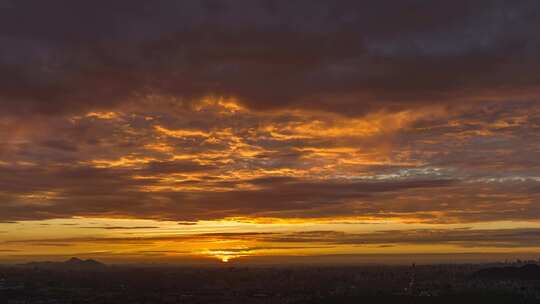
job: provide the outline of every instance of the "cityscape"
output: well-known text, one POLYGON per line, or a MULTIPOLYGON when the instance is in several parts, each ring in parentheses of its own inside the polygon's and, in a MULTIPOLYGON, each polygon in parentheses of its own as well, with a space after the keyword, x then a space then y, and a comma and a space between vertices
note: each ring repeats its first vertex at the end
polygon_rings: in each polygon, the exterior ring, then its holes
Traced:
POLYGON ((257 266, 193 267, 136 265, 106 265, 94 260, 73 258, 63 262, 36 262, 0 268, 0 300, 5 304, 64 303, 352 303, 377 301, 383 303, 454 303, 540 303, 540 266, 538 261, 518 261, 489 264, 384 265, 344 266, 277 266, 269 267, 257 266))

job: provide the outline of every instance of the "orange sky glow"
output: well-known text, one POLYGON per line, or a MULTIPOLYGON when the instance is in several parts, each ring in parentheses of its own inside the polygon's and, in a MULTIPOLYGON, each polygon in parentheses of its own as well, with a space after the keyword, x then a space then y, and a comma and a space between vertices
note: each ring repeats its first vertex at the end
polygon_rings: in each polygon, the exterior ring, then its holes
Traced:
MULTIPOLYGON (((295 111, 258 112, 246 109, 233 100, 206 98, 195 106, 170 113, 142 113, 135 109, 119 109, 115 112, 96 112, 66 117, 62 128, 78 128, 83 124, 90 132, 99 132, 100 148, 87 144, 83 137, 76 152, 77 158, 69 163, 58 161, 45 166, 42 159, 27 158, 9 151, 24 143, 40 142, 56 132, 51 129, 36 133, 30 123, 11 133, 1 166, 6 169, 33 172, 44 178, 44 185, 13 195, 19 205, 34 211, 37 218, 23 218, 17 213, 0 225, 1 259, 11 261, 70 255, 85 255, 118 261, 185 261, 203 259, 231 262, 249 257, 433 253, 489 253, 508 254, 538 251, 519 236, 540 227, 540 223, 518 209, 530 208, 531 196, 500 188, 505 185, 538 181, 539 177, 523 175, 519 167, 514 174, 497 172, 497 164, 474 164, 476 177, 468 177, 467 168, 434 163, 442 145, 461 145, 474 140, 511 140, 515 135, 508 129, 525 124, 529 116, 518 111, 511 116, 490 122, 474 121, 459 117, 466 108, 454 113, 438 107, 392 113, 380 112, 349 119, 321 112, 295 111), (434 127, 418 126, 418 120, 448 120, 445 124, 434 127), (406 144, 401 142, 404 137, 410 138, 406 144)), ((46 147, 40 152, 46 158, 75 152, 46 147)), ((493 153, 505 155, 516 151, 511 149, 500 149, 493 153)))
POLYGON ((193 264, 386 262, 410 260, 421 254, 433 260, 501 259, 540 255, 540 81, 540 38, 529 33, 540 25, 534 1, 498 2, 477 6, 470 1, 369 3, 364 1, 159 1, 155 4, 134 0, 127 4, 63 1, 8 1, 0 6, 0 240, 0 263, 40 260, 62 260, 72 255, 119 263, 176 263, 193 264))

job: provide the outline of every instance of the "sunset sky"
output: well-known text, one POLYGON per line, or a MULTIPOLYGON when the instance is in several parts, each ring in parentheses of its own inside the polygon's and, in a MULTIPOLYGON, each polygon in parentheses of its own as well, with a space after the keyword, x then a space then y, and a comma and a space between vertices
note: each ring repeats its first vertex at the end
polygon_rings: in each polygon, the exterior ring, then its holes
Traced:
POLYGON ((0 0, 0 262, 63 259, 70 256, 90 257, 113 262, 217 263, 311 261, 339 262, 366 259, 383 262, 389 257, 432 256, 505 259, 527 254, 540 256, 540 72, 540 3, 535 0, 491 1, 349 0, 256 0, 144 1, 0 0))

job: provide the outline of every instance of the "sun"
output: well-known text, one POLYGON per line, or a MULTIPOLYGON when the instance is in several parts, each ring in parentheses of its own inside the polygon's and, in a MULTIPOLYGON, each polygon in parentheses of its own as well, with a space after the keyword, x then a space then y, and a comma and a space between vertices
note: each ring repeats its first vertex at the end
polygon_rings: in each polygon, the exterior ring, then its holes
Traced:
POLYGON ((232 261, 234 259, 239 258, 243 256, 245 256, 245 254, 241 254, 239 253, 235 250, 208 250, 203 253, 204 255, 217 259, 223 263, 228 263, 232 261))
POLYGON ((214 257, 216 257, 218 259, 223 263, 228 263, 233 262, 231 261, 240 257, 242 257, 242 255, 232 254, 220 254, 218 255, 214 255, 214 257))

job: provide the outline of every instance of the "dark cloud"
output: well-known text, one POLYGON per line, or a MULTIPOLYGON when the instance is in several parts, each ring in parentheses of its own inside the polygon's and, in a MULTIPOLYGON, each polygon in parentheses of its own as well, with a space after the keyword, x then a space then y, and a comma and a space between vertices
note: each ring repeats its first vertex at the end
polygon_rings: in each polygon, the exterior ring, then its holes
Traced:
POLYGON ((435 223, 538 219, 540 212, 539 170, 540 114, 537 101, 540 40, 530 30, 538 28, 540 7, 536 1, 451 1, 443 3, 414 0, 398 1, 270 1, 256 0, 162 1, 150 4, 145 1, 94 1, 80 4, 65 0, 39 1, 25 0, 3 2, 0 22, 0 222, 86 216, 173 220, 187 226, 202 220, 241 217, 279 218, 390 217, 435 223), (206 95, 237 98, 245 108, 219 103, 228 99, 192 102, 206 95))
POLYGON ((209 171, 218 168, 215 166, 207 165, 203 165, 199 163, 192 161, 165 161, 159 162, 155 161, 150 163, 143 169, 143 173, 151 175, 158 174, 166 174, 183 173, 192 172, 209 171))
POLYGON ((281 250, 304 249, 317 249, 334 248, 331 246, 311 246, 308 245, 304 246, 262 246, 242 248, 222 248, 214 249, 211 251, 217 252, 224 251, 228 253, 242 253, 246 254, 264 250, 281 250))
POLYGON ((46 140, 41 143, 44 147, 52 149, 60 150, 70 152, 77 152, 78 149, 77 146, 72 143, 66 141, 60 140, 46 140))
POLYGON ((92 226, 88 227, 78 227, 81 229, 94 229, 113 230, 136 230, 143 229, 141 230, 150 229, 157 229, 160 227, 154 226, 92 226))
POLYGON ((214 1, 182 2, 165 0, 151 5, 144 1, 95 1, 83 4, 65 0, 43 1, 11 1, 0 13, 0 39, 3 46, 0 55, 0 100, 4 113, 33 114, 65 113, 107 108, 152 94, 171 96, 186 100, 211 94, 236 97, 251 108, 262 109, 285 107, 320 109, 349 114, 359 114, 381 109, 398 110, 437 104, 456 104, 485 99, 534 99, 538 91, 538 50, 540 41, 529 29, 538 27, 540 9, 536 1, 454 1, 442 4, 415 0, 399 1, 291 1, 275 3, 267 1, 214 1))
POLYGON ((32 246, 51 247, 68 247, 73 246, 73 244, 67 243, 59 243, 52 241, 54 242, 38 242, 32 243, 32 246))
POLYGON ((178 225, 190 226, 195 225, 198 223, 196 222, 190 222, 184 221, 182 222, 178 222, 178 225))
MULTIPOLYGON (((175 241, 179 242, 190 241, 213 241, 223 239, 248 240, 254 240, 272 236, 277 234, 266 232, 225 232, 223 233, 210 233, 183 235, 150 236, 124 237, 83 237, 61 238, 57 238, 48 240, 48 244, 57 244, 92 243, 107 243, 114 242, 136 244, 150 244, 159 241, 175 241)), ((35 239, 20 239, 18 240, 5 241, 4 244, 38 244, 43 242, 43 240, 35 239)))
POLYGON ((484 247, 515 248, 536 247, 540 246, 540 229, 534 228, 506 229, 472 229, 468 228, 448 229, 412 229, 379 231, 366 233, 349 233, 338 231, 311 231, 268 233, 254 232, 232 233, 213 233, 186 235, 179 235, 136 237, 57 238, 48 240, 45 244, 42 240, 25 239, 3 242, 7 245, 20 244, 47 246, 69 246, 79 243, 109 243, 150 244, 161 241, 172 241, 179 242, 194 241, 203 242, 219 240, 244 240, 262 242, 268 244, 255 247, 212 249, 216 251, 244 252, 273 249, 308 249, 334 248, 341 245, 359 245, 385 247, 406 244, 424 245, 445 244, 461 247, 484 247), (272 247, 273 243, 280 244, 272 247), (286 246, 282 244, 291 244, 286 246))
POLYGON ((338 245, 348 244, 352 245, 356 244, 360 245, 383 244, 451 244, 466 247, 538 247, 540 244, 540 229, 492 229, 478 230, 463 228, 459 229, 427 229, 405 230, 392 230, 367 233, 354 234, 335 231, 309 231, 294 233, 268 238, 267 241, 278 242, 303 243, 321 243, 338 245))
MULTIPOLYGON (((81 169, 67 171, 39 171, 27 178, 31 181, 10 180, 5 177, 3 181, 13 194, 1 208, 3 218, 21 220, 72 217, 73 216, 96 216, 119 215, 147 218, 194 221, 204 219, 216 219, 225 217, 244 216, 325 217, 336 215, 367 215, 381 211, 382 207, 375 204, 355 204, 359 200, 373 201, 381 194, 396 196, 404 190, 419 189, 444 188, 452 185, 456 181, 448 180, 421 180, 374 182, 357 182, 335 181, 306 182, 301 180, 283 179, 268 180, 263 188, 256 190, 202 191, 168 191, 152 192, 140 191, 145 187, 155 185, 154 180, 134 180, 130 178, 130 171, 97 169, 81 169), (53 174, 57 177, 53 180, 48 178, 49 174, 53 174), (35 194, 29 197, 26 193, 35 194)), ((19 178, 25 176, 24 172, 18 172, 19 178)), ((383 209, 391 210, 395 207, 389 206, 383 209)), ((261 180, 254 180, 260 185, 261 180)), ((108 226, 103 229, 114 229, 108 226)))
POLYGON ((146 250, 144 251, 138 251, 137 253, 143 254, 146 255, 156 255, 175 254, 188 254, 192 252, 188 251, 170 250, 146 250))

